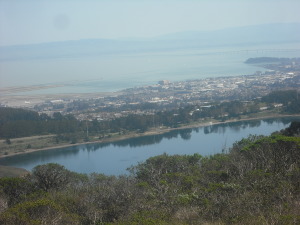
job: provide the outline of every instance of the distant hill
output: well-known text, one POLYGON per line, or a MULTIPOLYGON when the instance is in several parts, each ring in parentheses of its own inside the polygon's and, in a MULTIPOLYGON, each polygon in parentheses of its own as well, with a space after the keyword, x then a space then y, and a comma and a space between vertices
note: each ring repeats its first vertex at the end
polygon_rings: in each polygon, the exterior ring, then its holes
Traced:
POLYGON ((280 24, 272 24, 232 28, 214 31, 204 32, 193 31, 170 34, 154 38, 138 39, 120 39, 116 40, 102 39, 91 39, 56 42, 37 44, 0 47, 0 61, 38 59, 80 57, 86 57, 103 55, 107 55, 150 52, 165 51, 213 47, 254 45, 267 44, 274 44, 295 42, 299 42, 300 38, 300 23, 284 23, 280 24))
POLYGON ((268 57, 259 57, 255 58, 250 58, 245 61, 246 64, 251 64, 268 63, 289 63, 293 61, 298 61, 299 63, 300 59, 300 58, 284 58, 268 57))

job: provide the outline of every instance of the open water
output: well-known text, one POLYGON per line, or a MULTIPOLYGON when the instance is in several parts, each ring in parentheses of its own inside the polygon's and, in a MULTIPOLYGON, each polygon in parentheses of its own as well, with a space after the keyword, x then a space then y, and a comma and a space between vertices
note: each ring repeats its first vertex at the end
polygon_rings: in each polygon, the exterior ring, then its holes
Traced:
POLYGON ((81 173, 90 173, 94 172, 109 175, 119 175, 127 173, 127 168, 145 160, 150 157, 166 153, 170 155, 177 154, 191 154, 198 153, 204 156, 225 152, 229 150, 233 143, 247 137, 251 134, 262 135, 268 135, 274 132, 288 127, 291 121, 300 120, 300 117, 293 118, 270 119, 260 120, 256 120, 230 123, 190 129, 176 130, 160 135, 147 136, 110 143, 81 145, 73 147, 63 148, 36 152, 0 159, 0 165, 14 166, 30 170, 34 167, 40 164, 51 163, 58 163, 65 166, 67 169, 81 173))
POLYGON ((201 79, 209 77, 215 77, 245 75, 253 74, 257 71, 265 71, 265 69, 244 63, 248 58, 257 57, 300 57, 300 43, 285 43, 287 44, 215 48, 197 49, 187 49, 164 52, 157 52, 105 55, 87 55, 80 57, 74 57, 26 60, 0 61, 0 96, 1 94, 1 88, 5 88, 13 86, 24 86, 54 84, 63 84, 62 87, 51 88, 26 92, 12 93, 13 94, 48 94, 71 93, 88 93, 117 91, 128 88, 155 84, 160 80, 180 81, 194 79, 201 79))

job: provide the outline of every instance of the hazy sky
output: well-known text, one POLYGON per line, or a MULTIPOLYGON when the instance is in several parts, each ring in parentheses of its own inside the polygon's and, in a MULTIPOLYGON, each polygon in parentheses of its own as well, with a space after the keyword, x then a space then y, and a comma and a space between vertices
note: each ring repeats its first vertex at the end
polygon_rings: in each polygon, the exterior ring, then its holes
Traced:
POLYGON ((90 38, 113 38, 136 37, 152 37, 174 32, 187 31, 200 31, 213 30, 231 27, 283 22, 300 22, 300 0, 0 0, 0 46, 7 45, 35 43, 68 40, 74 40, 90 38))

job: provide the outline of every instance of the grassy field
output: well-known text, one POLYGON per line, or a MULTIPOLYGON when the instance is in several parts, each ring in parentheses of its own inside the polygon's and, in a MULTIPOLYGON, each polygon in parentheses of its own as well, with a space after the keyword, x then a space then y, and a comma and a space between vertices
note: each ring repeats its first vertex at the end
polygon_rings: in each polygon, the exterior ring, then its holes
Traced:
MULTIPOLYGON (((26 153, 32 152, 38 150, 57 148, 62 147, 88 143, 83 137, 77 137, 79 136, 75 134, 73 134, 77 136, 76 143, 73 143, 69 140, 61 140, 57 141, 56 139, 56 135, 51 135, 35 136, 19 138, 13 138, 9 139, 9 144, 8 141, 4 139, 0 139, 0 157, 3 157, 11 155, 26 153)), ((117 138, 116 135, 111 135, 111 138, 106 138, 101 140, 100 141, 99 136, 90 136, 89 138, 89 142, 112 141, 119 138, 121 136, 117 134, 117 138)))
POLYGON ((47 135, 43 136, 39 136, 27 137, 10 139, 10 143, 7 143, 7 141, 3 139, 0 140, 0 156, 26 152, 31 150, 34 149, 44 148, 51 147, 55 144, 54 139, 54 135, 47 135))

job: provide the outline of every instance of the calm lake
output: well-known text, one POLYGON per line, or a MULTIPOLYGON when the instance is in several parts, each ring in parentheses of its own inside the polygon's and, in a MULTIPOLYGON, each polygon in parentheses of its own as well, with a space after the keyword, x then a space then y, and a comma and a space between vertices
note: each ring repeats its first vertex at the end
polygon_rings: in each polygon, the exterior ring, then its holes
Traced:
POLYGON ((63 165, 70 170, 82 173, 90 173, 94 172, 109 175, 119 175, 127 173, 127 168, 145 160, 150 157, 166 153, 170 155, 177 154, 191 154, 198 153, 204 156, 221 153, 223 149, 227 150, 231 147, 233 143, 247 137, 251 134, 262 135, 268 135, 274 132, 288 127, 291 121, 300 121, 300 117, 291 117, 287 118, 283 118, 256 120, 237 122, 190 129, 175 130, 161 135, 146 136, 110 143, 94 144, 82 145, 73 147, 42 151, 21 155, 0 159, 0 164, 5 165, 23 168, 30 170, 37 165, 53 162, 63 165))

